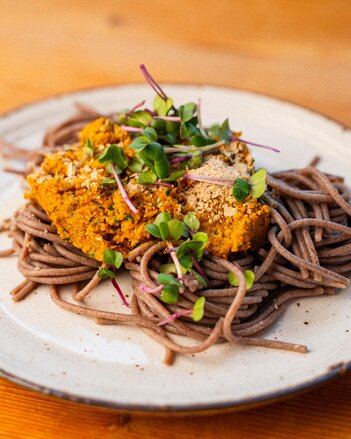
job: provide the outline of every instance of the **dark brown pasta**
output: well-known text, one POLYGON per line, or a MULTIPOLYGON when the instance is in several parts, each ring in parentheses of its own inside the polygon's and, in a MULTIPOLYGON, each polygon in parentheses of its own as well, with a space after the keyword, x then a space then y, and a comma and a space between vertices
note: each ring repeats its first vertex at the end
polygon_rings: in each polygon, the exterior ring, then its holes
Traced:
MULTIPOLYGON (((135 325, 166 348, 165 364, 173 364, 174 353, 191 354, 201 352, 216 343, 227 342, 304 352, 308 349, 304 346, 256 337, 260 332, 273 324, 291 300, 325 294, 335 294, 337 288, 346 288, 350 282, 348 277, 351 272, 351 229, 348 225, 351 209, 348 191, 340 177, 325 174, 314 168, 318 161, 313 161, 310 166, 304 169, 279 172, 267 177, 268 188, 261 200, 271 207, 271 224, 266 245, 239 257, 233 254, 227 260, 205 253, 200 265, 208 279, 208 287, 204 288, 197 282, 185 283, 185 288, 177 305, 168 305, 152 294, 144 293, 141 283, 150 288, 157 287, 157 277, 161 265, 170 261, 170 255, 164 251, 167 246, 165 242, 147 241, 131 251, 125 265, 132 278, 133 295, 129 313, 118 313, 93 309, 86 305, 89 295, 101 280, 96 271, 104 264, 91 258, 60 238, 55 227, 40 206, 31 203, 17 212, 10 221, 5 221, 0 227, 0 232, 7 232, 12 239, 12 248, 0 251, 0 256, 6 257, 15 252, 18 257, 18 269, 26 279, 10 292, 14 301, 22 300, 41 284, 50 285, 50 294, 53 301, 66 310, 93 318, 99 324, 126 324, 135 325), (196 323, 188 316, 183 316, 161 327, 157 325, 175 312, 190 309, 200 295, 206 298, 204 318, 196 323), (243 270, 249 268, 255 271, 255 284, 247 291, 243 270), (62 300, 58 285, 68 285, 72 290, 72 302, 62 300), (180 335, 196 340, 197 345, 185 346, 172 336, 180 335), (239 280, 239 287, 229 286, 228 272, 234 272, 239 280)), ((87 123, 100 115, 94 110, 78 104, 79 112, 70 119, 49 131, 44 138, 43 147, 40 151, 30 152, 4 142, 0 143, 0 152, 7 158, 18 158, 38 164, 49 150, 57 150, 63 142, 72 143, 77 139, 77 131, 87 123)))

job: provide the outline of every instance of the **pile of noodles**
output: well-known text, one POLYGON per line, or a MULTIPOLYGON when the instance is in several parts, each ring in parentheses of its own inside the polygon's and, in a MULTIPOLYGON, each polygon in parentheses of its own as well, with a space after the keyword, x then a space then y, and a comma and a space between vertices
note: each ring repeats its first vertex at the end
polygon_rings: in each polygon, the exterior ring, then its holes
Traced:
MULTIPOLYGON (((130 324, 135 325, 166 348, 165 364, 172 364, 174 353, 193 354, 206 350, 215 343, 228 342, 305 352, 307 346, 260 338, 256 335, 272 324, 284 310, 288 302, 294 299, 331 294, 348 286, 351 272, 351 229, 348 225, 348 219, 351 215, 350 195, 342 177, 326 174, 316 169, 313 162, 309 167, 274 173, 267 178, 268 188, 262 199, 271 208, 271 223, 266 244, 256 251, 223 259, 205 252, 200 264, 208 280, 208 288, 198 290, 196 283, 188 282, 176 305, 167 305, 156 296, 144 292, 141 285, 153 288, 157 287, 156 279, 161 265, 169 261, 169 253, 165 252, 166 243, 153 240, 145 243, 131 251, 125 265, 132 278, 133 294, 128 314, 93 309, 88 306, 88 296, 101 280, 97 273, 101 265, 58 236, 57 230, 41 207, 30 203, 18 211, 10 220, 3 222, 1 231, 6 231, 12 239, 12 248, 0 252, 0 256, 7 257, 14 253, 18 256, 18 269, 26 279, 10 292, 15 301, 22 300, 40 284, 50 285, 50 297, 59 306, 69 311, 91 317, 99 324, 130 324), (185 315, 162 326, 157 325, 175 313, 190 309, 201 295, 206 298, 204 317, 198 323, 185 315), (243 271, 247 268, 255 271, 255 284, 247 291, 243 271), (61 285, 71 285, 72 301, 65 301, 60 294, 61 285), (197 341, 193 346, 184 346, 172 335, 181 335, 197 341), (239 287, 233 287, 228 284, 228 272, 233 272, 239 280, 239 287)), ((32 152, 1 142, 0 151, 5 158, 21 159, 30 163, 24 171, 8 168, 9 171, 26 174, 36 165, 40 163, 46 153, 60 149, 61 145, 76 142, 79 129, 101 114, 85 106, 79 105, 77 115, 49 131, 45 136, 42 149, 32 152)), ((119 290, 118 284, 114 282, 115 287, 119 290)))

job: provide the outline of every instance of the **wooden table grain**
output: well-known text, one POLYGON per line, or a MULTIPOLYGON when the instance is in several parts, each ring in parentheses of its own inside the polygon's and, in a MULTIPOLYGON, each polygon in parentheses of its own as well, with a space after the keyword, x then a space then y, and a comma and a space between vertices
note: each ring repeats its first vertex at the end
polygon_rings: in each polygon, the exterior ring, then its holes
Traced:
MULTIPOLYGON (((137 65, 144 62, 160 81, 176 81, 226 85, 262 92, 307 106, 351 126, 351 1, 339 0, 127 0, 94 1, 90 0, 0 0, 0 112, 21 104, 53 94, 96 85, 142 81, 137 65)), ((203 418, 196 417, 178 418, 118 414, 112 410, 86 406, 49 397, 25 389, 0 379, 0 438, 139 438, 191 438, 195 436, 233 438, 351 438, 351 373, 332 382, 289 400, 249 411, 203 418)))

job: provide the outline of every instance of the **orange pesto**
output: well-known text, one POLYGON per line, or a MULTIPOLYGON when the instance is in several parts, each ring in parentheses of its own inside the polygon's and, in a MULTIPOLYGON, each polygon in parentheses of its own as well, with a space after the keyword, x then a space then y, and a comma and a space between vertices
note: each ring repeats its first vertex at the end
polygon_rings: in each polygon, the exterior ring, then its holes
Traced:
MULTIPOLYGON (((57 228, 60 236, 95 259, 101 260, 105 249, 110 248, 120 251, 125 256, 132 249, 151 238, 144 226, 154 221, 159 212, 169 212, 173 218, 182 219, 187 212, 194 212, 200 221, 202 230, 208 234, 209 238, 208 250, 213 254, 225 257, 231 252, 245 251, 259 246, 265 241, 269 222, 269 207, 250 197, 242 203, 237 203, 231 192, 231 188, 197 181, 188 182, 183 179, 178 180, 173 189, 152 185, 142 185, 137 183, 137 175, 128 170, 123 175, 121 181, 133 204, 138 210, 137 214, 132 213, 122 198, 116 184, 103 184, 111 175, 97 159, 108 144, 115 143, 122 147, 127 157, 131 158, 135 152, 128 147, 131 141, 130 135, 106 118, 99 118, 85 127, 80 134, 80 142, 74 145, 63 147, 61 151, 47 155, 39 168, 27 178, 30 190, 25 197, 38 203, 46 212, 57 228), (85 144, 89 138, 95 153, 87 152, 85 144)), ((209 154, 200 168, 188 171, 200 175, 218 175, 231 177, 248 177, 253 169, 253 161, 245 145, 237 141, 215 154, 209 154)))

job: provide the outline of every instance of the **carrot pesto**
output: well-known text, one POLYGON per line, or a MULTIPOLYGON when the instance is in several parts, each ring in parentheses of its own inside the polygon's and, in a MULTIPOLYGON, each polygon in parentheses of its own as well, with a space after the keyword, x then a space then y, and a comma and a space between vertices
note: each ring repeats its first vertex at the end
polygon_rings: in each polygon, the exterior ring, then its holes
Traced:
POLYGON ((118 123, 103 116, 86 125, 79 134, 79 142, 54 153, 46 155, 40 167, 27 177, 31 190, 25 195, 28 199, 42 206, 56 226, 61 237, 95 259, 102 261, 104 249, 111 248, 127 256, 129 251, 151 238, 145 226, 154 221, 159 212, 166 212, 176 219, 183 219, 188 212, 195 212, 201 223, 201 230, 209 235, 208 251, 224 258, 231 252, 245 251, 259 247, 266 239, 269 221, 269 207, 247 192, 245 198, 238 198, 231 188, 219 187, 214 179, 219 175, 232 179, 232 187, 236 178, 248 180, 253 172, 253 159, 245 144, 232 138, 233 134, 226 120, 222 125, 204 129, 199 123, 197 106, 192 103, 182 105, 176 110, 170 97, 163 101, 157 94, 152 111, 141 110, 139 105, 134 111, 118 115, 118 123), (198 181, 204 175, 215 181, 198 181))
POLYGON ((178 108, 142 65, 142 72, 156 93, 152 110, 142 101, 127 111, 111 115, 103 115, 85 105, 77 104, 79 113, 46 133, 42 149, 32 153, 0 141, 0 152, 29 162, 25 174, 30 187, 26 197, 30 202, 1 227, 13 238, 12 248, 0 252, 0 256, 18 255, 18 269, 26 279, 11 291, 14 301, 22 300, 40 284, 50 285, 50 296, 57 305, 69 311, 94 318, 97 324, 128 324, 137 326, 166 348, 165 364, 172 364, 174 353, 191 354, 203 351, 219 341, 303 352, 307 352, 307 346, 255 337, 261 331, 274 323, 291 299, 337 293, 337 288, 347 288, 351 271, 351 228, 347 226, 351 214, 350 195, 342 177, 321 173, 313 166, 268 175, 265 169, 255 170, 253 159, 246 144, 277 152, 276 148, 247 141, 230 129, 228 120, 206 129, 201 122, 201 102, 184 104, 178 108), (88 307, 89 296, 102 279, 109 279, 126 308, 126 314, 88 307), (122 266, 130 272, 133 294, 130 304, 117 282, 119 270, 122 266), (72 300, 66 300, 60 294, 59 285, 72 286, 72 300), (185 347, 173 334, 195 339, 198 343, 185 347))

